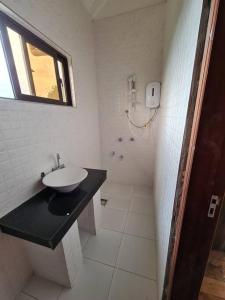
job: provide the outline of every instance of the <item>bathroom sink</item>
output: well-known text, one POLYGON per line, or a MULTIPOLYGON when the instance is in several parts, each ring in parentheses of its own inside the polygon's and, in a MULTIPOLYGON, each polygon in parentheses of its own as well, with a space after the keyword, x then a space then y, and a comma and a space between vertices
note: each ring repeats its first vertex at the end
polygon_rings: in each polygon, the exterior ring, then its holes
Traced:
POLYGON ((45 186, 50 187, 60 192, 64 193, 68 193, 72 191, 87 177, 88 173, 85 169, 78 167, 69 167, 67 168, 59 169, 52 172, 45 176, 42 181, 45 186))

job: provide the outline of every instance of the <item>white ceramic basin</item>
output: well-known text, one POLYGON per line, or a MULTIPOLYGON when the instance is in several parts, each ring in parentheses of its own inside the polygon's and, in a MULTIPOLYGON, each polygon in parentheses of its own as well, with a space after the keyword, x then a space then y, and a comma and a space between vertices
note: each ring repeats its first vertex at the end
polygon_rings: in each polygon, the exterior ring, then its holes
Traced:
POLYGON ((42 181, 45 186, 50 187, 60 192, 67 193, 72 191, 87 177, 88 173, 85 169, 77 167, 68 167, 70 168, 66 168, 60 169, 50 173, 44 177, 42 181))

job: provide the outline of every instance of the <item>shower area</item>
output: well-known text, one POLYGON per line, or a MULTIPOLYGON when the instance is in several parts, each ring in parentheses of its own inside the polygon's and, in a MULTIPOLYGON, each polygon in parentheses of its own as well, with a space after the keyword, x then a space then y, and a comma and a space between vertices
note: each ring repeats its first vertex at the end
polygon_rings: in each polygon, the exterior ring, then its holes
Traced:
POLYGON ((100 108, 102 151, 102 166, 108 169, 108 178, 111 182, 123 184, 132 184, 138 186, 152 187, 152 178, 154 147, 155 120, 159 106, 161 74, 162 67, 163 45, 164 26, 165 16, 165 5, 164 1, 159 1, 161 3, 121 15, 94 21, 98 86, 100 101, 100 108), (155 96, 152 102, 152 92, 155 96))
MULTIPOLYGON (((94 30, 100 117, 101 149, 102 167, 108 170, 108 178, 101 191, 102 206, 95 202, 96 220, 99 228, 120 232, 122 237, 115 266, 116 273, 115 282, 112 286, 112 298, 125 300, 132 296, 123 291, 123 296, 116 293, 119 283, 120 271, 130 272, 134 276, 145 277, 152 288, 147 290, 143 287, 143 297, 151 297, 157 293, 160 300, 162 294, 176 184, 190 91, 202 6, 202 1, 188 1, 171 0, 167 1, 151 1, 151 5, 112 16, 102 17, 100 12, 93 22, 94 30)), ((117 2, 108 1, 103 10, 107 11, 107 7, 115 7, 117 2)), ((126 272, 123 277, 131 284, 131 279, 126 278, 126 272)), ((127 293, 132 291, 127 287, 127 293)), ((108 236, 112 232, 104 233, 108 236)))
MULTIPOLYGON (((107 180, 101 189, 101 202, 95 201, 95 212, 97 231, 97 238, 88 237, 84 247, 84 253, 85 257, 110 265, 114 268, 114 275, 109 294, 109 299, 157 299, 156 246, 156 238, 154 216, 154 207, 152 190, 153 180, 153 160, 155 148, 156 121, 160 108, 162 60, 163 54, 163 43, 165 16, 165 1, 158 1, 159 3, 123 14, 93 21, 94 28, 96 51, 97 79, 98 85, 100 114, 100 126, 102 153, 101 157, 103 169, 107 169, 107 180)), ((80 234, 85 237, 85 232, 80 234)))

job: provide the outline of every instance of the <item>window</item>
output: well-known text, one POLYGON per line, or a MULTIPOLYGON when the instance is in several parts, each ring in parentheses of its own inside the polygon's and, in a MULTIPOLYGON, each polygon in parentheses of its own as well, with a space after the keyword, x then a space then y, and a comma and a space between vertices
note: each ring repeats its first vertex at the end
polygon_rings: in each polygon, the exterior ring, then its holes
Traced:
POLYGON ((29 101, 65 105, 72 105, 70 84, 68 62, 66 57, 44 41, 6 15, 2 12, 0 12, 0 97, 12 98, 29 101))

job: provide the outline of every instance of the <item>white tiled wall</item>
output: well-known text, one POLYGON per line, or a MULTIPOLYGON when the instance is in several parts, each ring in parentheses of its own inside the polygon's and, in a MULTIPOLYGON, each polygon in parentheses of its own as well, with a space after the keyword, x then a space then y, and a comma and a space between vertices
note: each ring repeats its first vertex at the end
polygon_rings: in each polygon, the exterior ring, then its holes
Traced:
POLYGON ((14 300, 16 296, 20 293, 21 287, 23 287, 30 276, 32 272, 29 262, 26 257, 25 250, 21 241, 21 240, 15 238, 13 239, 9 236, 0 234, 0 300, 14 300))
POLYGON ((188 0, 167 0, 167 8, 165 42, 164 65, 162 81, 163 83, 161 105, 156 125, 157 129, 157 142, 155 152, 154 185, 154 194, 156 210, 157 235, 158 249, 158 271, 159 295, 161 295, 167 256, 169 238, 175 190, 181 150, 184 129, 187 110, 194 62, 196 45, 202 5, 202 1, 188 0))
POLYGON ((55 162, 54 156, 58 151, 67 165, 74 163, 83 166, 98 167, 100 159, 98 109, 93 39, 91 22, 78 1, 67 0, 63 2, 59 0, 49 1, 15 1, 5 0, 4 2, 53 41, 71 54, 73 62, 76 81, 77 108, 71 108, 49 105, 19 102, 1 99, 0 104, 0 166, 1 170, 0 183, 0 211, 1 215, 21 203, 39 188, 40 171, 51 169, 55 162))
MULTIPOLYGON (((56 152, 60 153, 66 165, 74 163, 81 166, 94 167, 100 167, 99 123, 98 118, 98 104, 95 69, 94 40, 91 21, 78 0, 38 0, 4 0, 3 3, 13 10, 43 33, 54 42, 71 54, 73 62, 76 88, 77 109, 50 105, 26 103, 0 99, 0 216, 17 206, 41 189, 40 180, 40 172, 51 168, 55 164, 54 156, 56 152)), ((12 260, 19 260, 22 252, 18 250, 18 256, 11 256, 12 251, 3 238, 0 247, 0 256, 4 258, 4 263, 11 274, 11 280, 20 282, 21 273, 26 273, 26 264, 18 269, 16 263, 12 271, 12 260)), ((8 288, 3 281, 0 293, 4 293, 8 288)), ((0 278, 4 271, 0 268, 0 278)), ((0 297, 2 299, 7 300, 12 298, 0 297)))
POLYGON ((132 73, 136 73, 138 94, 136 99, 143 105, 137 105, 136 122, 141 125, 145 123, 149 118, 149 110, 145 108, 144 104, 145 100, 145 87, 148 82, 157 80, 160 81, 161 75, 164 23, 164 14, 165 4, 163 3, 129 13, 114 17, 96 21, 94 24, 96 41, 97 69, 98 83, 100 100, 101 124, 101 138, 103 150, 103 166, 109 170, 109 178, 111 181, 128 184, 145 185, 150 185, 152 178, 152 156, 154 145, 154 128, 148 129, 136 129, 129 125, 125 113, 128 102, 127 79, 132 73), (110 155, 112 151, 116 152, 114 158, 110 155), (124 159, 120 161, 119 156, 124 154, 124 159), (134 142, 129 141, 132 136, 136 139, 134 142), (118 142, 119 137, 123 137, 123 142, 118 142))

